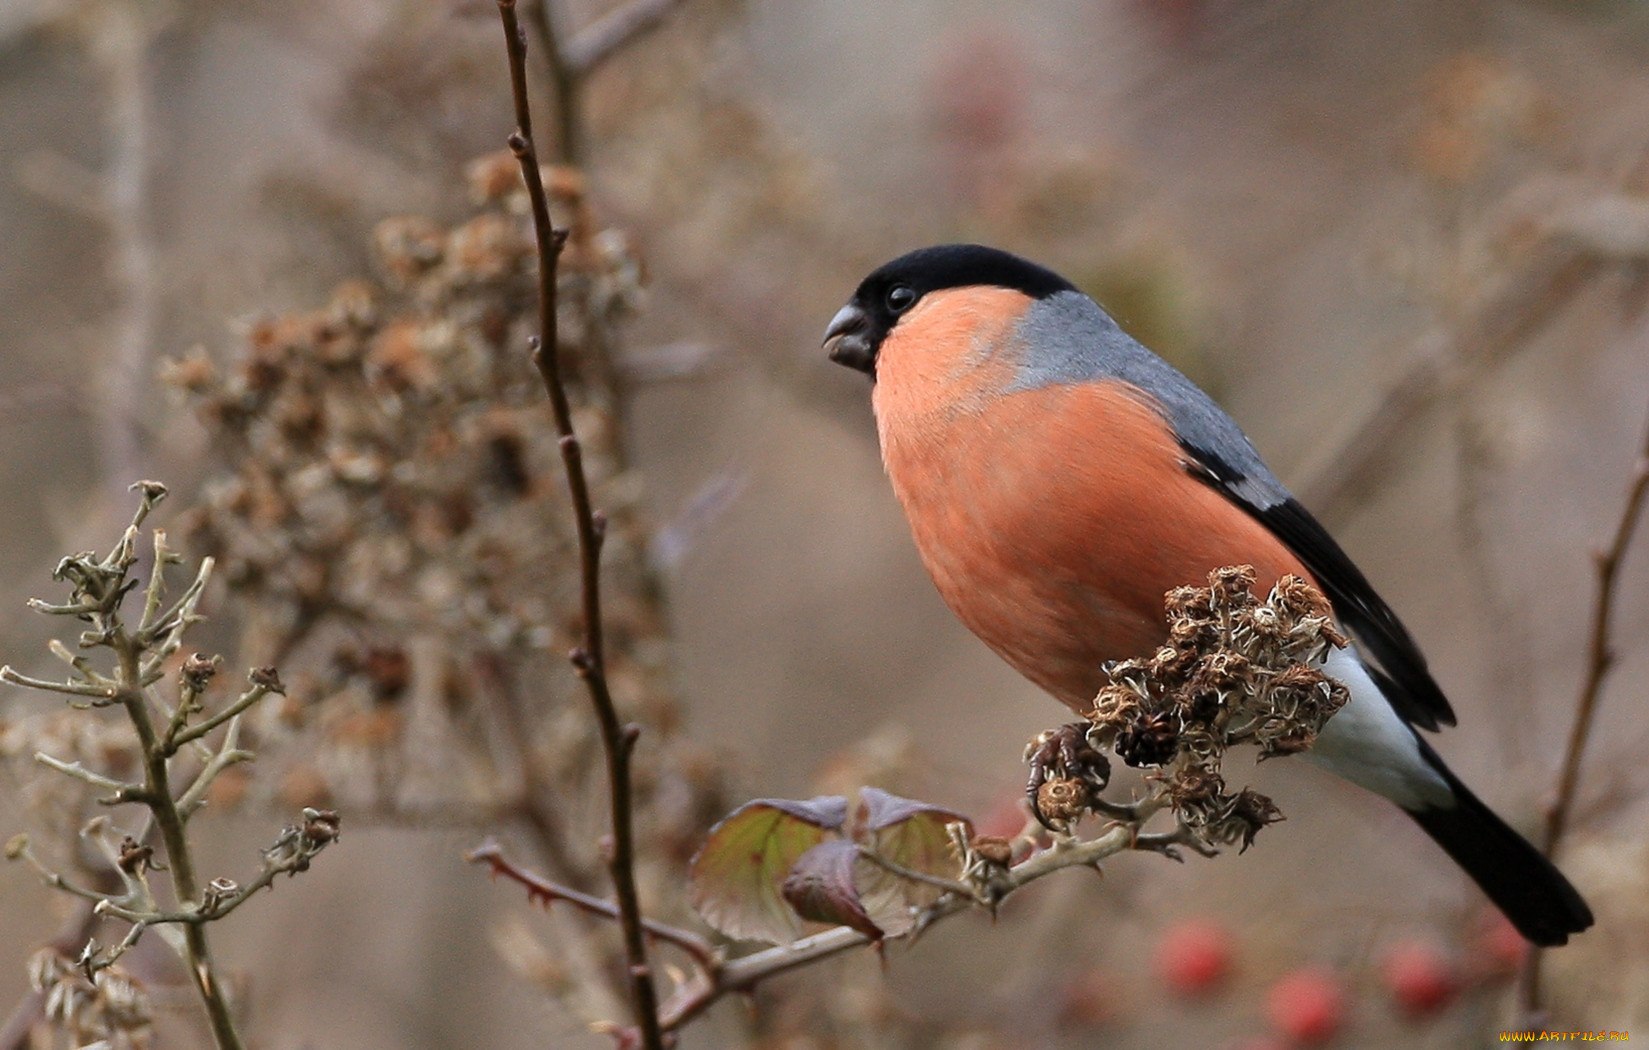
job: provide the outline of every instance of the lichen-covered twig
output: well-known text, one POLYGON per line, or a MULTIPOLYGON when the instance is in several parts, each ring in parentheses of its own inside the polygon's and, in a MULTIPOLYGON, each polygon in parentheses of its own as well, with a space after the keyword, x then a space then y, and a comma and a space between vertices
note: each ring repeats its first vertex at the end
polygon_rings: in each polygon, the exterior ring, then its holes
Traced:
POLYGON ((601 603, 600 554, 606 518, 594 510, 566 387, 559 367, 557 327, 557 264, 567 233, 553 229, 546 192, 534 144, 526 74, 525 40, 513 0, 498 0, 505 37, 516 124, 507 142, 519 162, 528 191, 539 258, 538 335, 533 341, 534 360, 549 396, 575 519, 580 562, 583 643, 570 654, 573 665, 586 685, 598 723, 608 772, 612 838, 608 859, 622 931, 632 1006, 642 1045, 649 1050, 662 1050, 664 1045, 657 1014, 657 995, 648 958, 634 868, 635 856, 630 762, 640 727, 622 724, 608 686, 601 603))
POLYGON ((129 782, 89 767, 82 757, 72 761, 40 751, 34 757, 44 766, 107 794, 97 800, 107 806, 137 804, 145 811, 139 830, 119 836, 106 816, 95 818, 82 834, 96 845, 121 883, 113 892, 74 881, 54 870, 34 852, 26 836, 18 835, 7 844, 6 858, 30 863, 48 885, 92 903, 92 916, 114 918, 129 924, 124 938, 107 951, 87 941, 74 965, 91 986, 151 929, 160 928, 183 957, 191 980, 202 999, 217 1046, 224 1049, 243 1046, 224 984, 215 967, 204 926, 230 914, 278 876, 305 871, 314 855, 337 838, 337 814, 306 809, 302 822, 287 828, 266 852, 260 872, 245 886, 224 878, 201 878, 187 828, 220 773, 252 755, 239 746, 240 719, 262 699, 284 691, 273 667, 252 670, 248 689, 216 713, 208 714, 203 696, 219 662, 199 654, 184 660, 178 671, 178 703, 171 707, 155 691, 190 627, 201 619, 197 610, 213 565, 208 558, 176 601, 165 601, 164 574, 178 560, 157 529, 154 541, 155 563, 147 586, 134 576, 140 528, 167 491, 155 482, 140 482, 140 506, 114 549, 101 560, 89 552, 63 558, 54 575, 72 587, 67 603, 30 602, 46 614, 74 617, 90 626, 77 639, 81 650, 107 649, 112 666, 102 671, 58 641, 51 650, 70 667, 70 676, 62 681, 42 679, 0 667, 0 679, 25 687, 69 696, 72 707, 121 707, 129 721, 142 776, 129 782), (149 872, 165 872, 174 904, 163 905, 150 885, 149 872), (134 624, 123 615, 124 600, 135 591, 142 593, 141 610, 134 624), (185 747, 198 768, 187 769, 173 761, 185 747), (158 863, 151 835, 160 842, 165 864, 158 863), (206 741, 220 727, 224 733, 214 746, 206 741))

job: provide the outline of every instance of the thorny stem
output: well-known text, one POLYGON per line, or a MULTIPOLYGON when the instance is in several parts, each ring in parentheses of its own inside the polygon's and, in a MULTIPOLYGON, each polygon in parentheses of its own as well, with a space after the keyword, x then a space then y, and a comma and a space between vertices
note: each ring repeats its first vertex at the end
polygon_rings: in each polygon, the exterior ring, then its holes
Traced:
MULTIPOLYGON (((584 911, 610 920, 618 918, 618 909, 614 904, 524 870, 506 858, 501 847, 495 840, 490 839, 466 855, 468 862, 488 864, 493 874, 506 877, 526 888, 531 899, 543 901, 547 907, 552 901, 564 901, 584 911)), ((688 954, 703 968, 713 971, 723 964, 709 942, 693 932, 644 917, 643 926, 647 934, 658 940, 674 945, 688 954)))
POLYGON ((539 258, 539 331, 533 358, 549 395, 575 518, 579 546, 584 635, 582 647, 573 654, 574 665, 586 685, 599 726, 608 773, 612 836, 608 867, 613 881, 622 932, 632 1008, 643 1048, 664 1050, 663 1034, 659 1024, 657 993, 648 959, 641 908, 636 886, 630 760, 640 728, 621 724, 606 680, 599 569, 600 550, 605 518, 599 520, 593 508, 565 385, 559 370, 556 306, 556 270, 566 232, 553 229, 542 175, 533 142, 526 73, 525 38, 517 16, 515 0, 497 0, 505 36, 516 123, 508 144, 519 162, 530 199, 539 258))
MULTIPOLYGON (((1611 636, 1620 570, 1649 496, 1649 432, 1645 433, 1644 445, 1633 472, 1622 511, 1608 547, 1594 553, 1597 583, 1592 609, 1586 667, 1552 803, 1547 811, 1542 848, 1547 857, 1553 859, 1562 843, 1577 794, 1582 762, 1604 685, 1616 659, 1611 636)), ((1537 945, 1530 950, 1519 980, 1520 1003, 1525 1014, 1532 1017, 1543 1011, 1541 984, 1543 952, 1537 945)))
POLYGON ((502 711, 506 720, 505 733, 515 748, 521 784, 519 800, 513 808, 530 828, 551 871, 581 891, 587 888, 592 874, 569 851, 564 842, 564 830, 560 813, 551 802, 554 791, 539 756, 532 746, 522 695, 508 663, 489 650, 476 657, 476 667, 479 677, 497 695, 493 710, 502 711))

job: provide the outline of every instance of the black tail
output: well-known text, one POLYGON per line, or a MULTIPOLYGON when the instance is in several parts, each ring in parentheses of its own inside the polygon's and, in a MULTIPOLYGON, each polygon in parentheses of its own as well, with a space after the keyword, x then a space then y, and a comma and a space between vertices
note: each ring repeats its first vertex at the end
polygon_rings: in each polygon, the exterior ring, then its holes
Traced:
POLYGON ((1421 740, 1422 753, 1450 784, 1458 804, 1450 808, 1435 808, 1407 812, 1482 889, 1526 939, 1538 945, 1551 946, 1567 943, 1568 936, 1592 926, 1594 919, 1589 907, 1562 873, 1531 844, 1502 821, 1444 766, 1442 760, 1421 740))

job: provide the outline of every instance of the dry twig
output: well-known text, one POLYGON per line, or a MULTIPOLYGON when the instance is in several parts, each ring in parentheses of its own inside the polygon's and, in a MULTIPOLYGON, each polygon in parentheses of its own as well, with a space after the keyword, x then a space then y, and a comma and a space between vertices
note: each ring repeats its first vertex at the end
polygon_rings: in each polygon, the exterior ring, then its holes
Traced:
POLYGON ((103 806, 137 805, 144 811, 139 830, 119 835, 108 817, 95 817, 82 833, 100 851, 119 884, 110 890, 70 880, 35 854, 26 834, 7 842, 6 859, 28 862, 48 885, 90 903, 92 916, 114 918, 128 924, 125 938, 108 950, 86 941, 72 967, 52 963, 41 971, 68 980, 77 972, 90 987, 153 927, 179 952, 206 1009, 216 1044, 225 1050, 242 1047, 225 986, 215 968, 204 926, 230 914, 280 875, 306 870, 312 858, 338 837, 337 814, 306 809, 303 822, 287 828, 264 854, 261 871, 245 885, 226 879, 201 879, 187 825, 204 803, 208 789, 225 770, 253 757, 239 745, 242 715, 267 696, 285 692, 273 668, 252 669, 247 690, 211 715, 201 699, 220 662, 199 654, 183 659, 177 673, 177 705, 169 706, 156 689, 180 651, 186 632, 202 618, 197 610, 214 562, 205 558, 190 585, 173 601, 166 600, 165 572, 182 558, 166 545, 163 531, 154 530, 153 569, 146 585, 134 576, 141 527, 167 490, 155 482, 139 482, 140 506, 116 546, 102 559, 87 551, 64 558, 54 575, 72 586, 67 603, 29 602, 38 612, 75 619, 89 626, 78 636, 78 652, 57 641, 51 651, 71 669, 63 680, 42 679, 0 666, 0 681, 68 697, 72 708, 121 707, 129 720, 141 777, 133 782, 91 767, 83 754, 70 761, 39 750, 36 762, 100 791, 103 806), (174 904, 164 905, 151 887, 150 871, 166 871, 174 904), (98 669, 84 651, 108 649, 113 667, 98 669), (131 619, 122 609, 130 596, 140 609, 131 619), (165 868, 155 862, 155 840, 162 844, 165 868), (221 728, 222 736, 211 745, 206 740, 221 728))
POLYGON ((600 586, 600 552, 606 518, 593 509, 580 446, 558 360, 556 275, 559 255, 567 233, 553 229, 541 170, 534 146, 526 73, 525 38, 512 0, 497 2, 505 35, 517 127, 507 143, 518 160, 530 197, 539 262, 539 336, 532 341, 535 360, 550 401, 577 528, 581 575, 583 642, 569 657, 587 687, 599 727, 608 772, 612 839, 608 859, 623 936, 632 1006, 642 1045, 649 1050, 662 1050, 664 1043, 658 1020, 657 995, 648 958, 634 868, 635 858, 630 761, 641 728, 621 723, 607 683, 600 586))
POLYGON ((559 163, 578 166, 587 161, 583 109, 583 88, 588 77, 610 58, 663 22, 682 0, 636 0, 613 11, 576 34, 569 34, 560 20, 554 0, 536 0, 528 9, 528 19, 546 63, 553 90, 557 132, 553 155, 559 163))
MULTIPOLYGON (((1597 581, 1587 642, 1587 661, 1553 799, 1546 813, 1542 850, 1548 858, 1554 858, 1562 843, 1576 799, 1582 763, 1605 682, 1616 660, 1611 631, 1620 571, 1649 495, 1649 431, 1645 435, 1643 448, 1633 470, 1624 505, 1608 546, 1593 553, 1597 581)), ((1523 1013, 1532 1018, 1542 1013, 1542 949, 1531 949, 1520 977, 1519 997, 1523 1013)))

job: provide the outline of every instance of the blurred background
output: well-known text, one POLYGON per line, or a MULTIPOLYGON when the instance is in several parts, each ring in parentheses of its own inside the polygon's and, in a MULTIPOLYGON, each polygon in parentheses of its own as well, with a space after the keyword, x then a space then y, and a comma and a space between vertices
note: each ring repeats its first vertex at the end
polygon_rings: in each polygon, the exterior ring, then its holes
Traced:
MULTIPOLYGON (((1509 821, 1532 832, 1549 797, 1582 674, 1594 581, 1590 551, 1614 528, 1649 414, 1649 7, 1626 0, 1040 0, 1036 3, 680 0, 658 26, 587 75, 578 108, 588 207, 646 272, 639 310, 623 324, 612 436, 666 592, 673 729, 716 768, 729 801, 880 785, 986 818, 1017 797, 1022 744, 1062 714, 956 624, 927 581, 881 472, 864 377, 830 365, 817 350, 824 325, 868 269, 913 246, 961 239, 998 244, 1059 269, 1222 401, 1281 475, 1329 526, 1419 638, 1461 718, 1437 749, 1509 821)), ((454 224, 471 211, 466 165, 499 147, 511 121, 497 16, 482 2, 8 0, 0 25, 0 659, 39 665, 48 629, 22 602, 54 595, 48 573, 62 552, 106 545, 129 515, 127 481, 162 477, 181 502, 224 467, 209 430, 157 377, 161 361, 191 352, 232 364, 256 321, 320 306, 341 281, 384 274, 373 231, 394 215, 454 224)), ((1349 995, 1343 1046, 1481 1045, 1510 1017, 1505 983, 1474 984, 1444 1015, 1407 1025, 1384 997, 1379 959, 1389 944, 1422 942, 1471 973, 1484 959, 1479 895, 1399 811, 1285 761, 1252 773, 1288 816, 1247 853, 1175 866, 1145 855, 1048 882, 1013 900, 996 925, 969 916, 878 962, 868 952, 777 981, 761 1020, 730 1001, 688 1039, 691 1046, 1209 1046, 1267 1031, 1267 988, 1306 962, 1342 973, 1349 995), (1193 915, 1232 933, 1235 971, 1218 993, 1187 1004, 1153 954, 1164 930, 1193 915)), ((213 929, 221 962, 248 975, 249 1029, 263 1047, 602 1046, 579 1014, 507 963, 524 935, 558 947, 548 920, 461 860, 488 827, 353 817, 344 805, 345 838, 307 873, 213 929)), ((1620 581, 1615 666, 1590 749, 1565 866, 1595 907, 1600 925, 1550 962, 1555 1016, 1576 1029, 1649 1027, 1649 846, 1644 837, 1649 552, 1637 550, 1620 581)), ((61 923, 63 902, 20 865, 0 867, 0 1015, 29 990, 24 961, 61 923)), ((252 863, 272 818, 235 811, 202 830, 203 849, 226 867, 252 863)), ((30 827, 23 760, 6 772, 0 830, 30 827)), ((560 26, 589 27, 619 4, 567 0, 560 26)), ((54 702, 7 690, 0 720, 54 702)), ((549 78, 539 76, 541 138, 552 138, 549 78)), ((659 882, 657 907, 680 915, 680 883, 659 882)), ((200 1034, 183 1023, 160 1042, 189 1047, 200 1034)))

